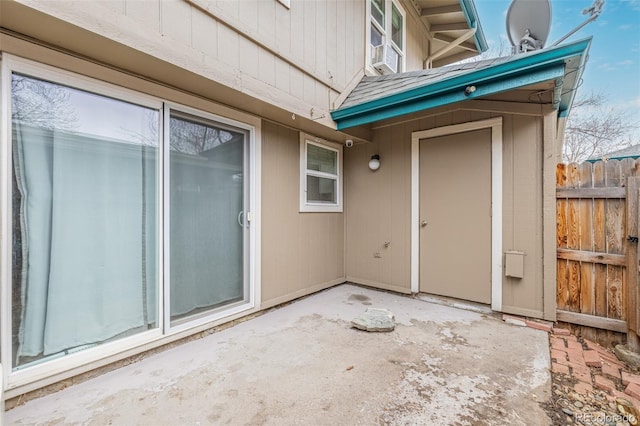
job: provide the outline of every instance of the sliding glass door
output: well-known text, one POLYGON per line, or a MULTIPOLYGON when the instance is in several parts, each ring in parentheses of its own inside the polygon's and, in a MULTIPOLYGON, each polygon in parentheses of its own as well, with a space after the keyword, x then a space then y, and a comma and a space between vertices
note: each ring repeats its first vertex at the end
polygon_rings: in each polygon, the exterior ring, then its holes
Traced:
POLYGON ((158 295, 158 158, 160 110, 137 105, 20 74, 13 74, 11 80, 13 169, 12 214, 13 229, 12 290, 12 364, 14 368, 66 354, 158 327, 157 299, 158 295))
POLYGON ((145 345, 160 342, 165 335, 201 325, 254 307, 249 278, 251 201, 250 172, 252 126, 186 107, 179 107, 157 98, 9 56, 3 57, 2 96, 6 96, 11 110, 2 110, 5 149, 0 150, 0 224, 2 267, 0 271, 2 290, 2 364, 10 366, 14 378, 44 377, 59 367, 74 368, 67 355, 84 353, 72 358, 87 363, 145 345))
POLYGON ((246 260, 248 230, 245 214, 247 202, 247 132, 218 122, 171 110, 169 122, 169 187, 170 213, 169 228, 170 250, 170 315, 171 325, 184 322, 186 318, 203 317, 222 307, 247 301, 246 260))

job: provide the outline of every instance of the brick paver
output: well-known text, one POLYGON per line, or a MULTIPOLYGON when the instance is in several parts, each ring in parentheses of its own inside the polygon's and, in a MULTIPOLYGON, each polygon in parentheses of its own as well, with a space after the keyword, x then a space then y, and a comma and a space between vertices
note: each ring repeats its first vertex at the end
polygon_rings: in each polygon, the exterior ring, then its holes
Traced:
POLYGON ((595 387, 596 387, 605 391, 609 393, 611 393, 616 390, 616 386, 614 382, 611 380, 603 376, 599 375, 594 375, 594 381, 595 387))
POLYGON ((589 392, 593 392, 593 387, 591 384, 583 382, 577 382, 574 386, 574 390, 579 394, 586 394, 589 392))
POLYGON ((600 368, 602 367, 602 363, 600 359, 600 357, 597 351, 595 350, 585 350, 583 353, 586 365, 592 367, 596 367, 600 368))
POLYGON ((552 371, 555 373, 563 374, 567 375, 571 374, 568 366, 560 364, 554 361, 551 363, 552 371))
POLYGON ((540 330, 547 332, 551 332, 553 327, 552 323, 547 322, 537 321, 526 320, 526 322, 525 322, 528 327, 540 330))
POLYGON ((640 385, 640 376, 626 372, 627 371, 622 371, 621 378, 622 384, 626 386, 630 383, 636 383, 634 384, 640 385))
POLYGON ((551 371, 555 374, 561 374, 574 379, 572 387, 577 394, 585 396, 599 388, 607 393, 607 399, 615 404, 615 398, 623 398, 631 402, 636 409, 640 409, 640 375, 630 373, 626 365, 617 358, 615 354, 599 345, 586 339, 579 340, 566 329, 555 327, 550 323, 539 321, 532 321, 512 316, 505 316, 505 322, 521 324, 525 324, 529 327, 549 332, 551 371))
POLYGON ((624 393, 636 399, 640 399, 640 385, 636 383, 630 382, 625 389, 624 393))
POLYGON ((618 366, 605 361, 602 364, 601 370, 603 375, 607 376, 612 379, 615 380, 621 380, 620 367, 618 366))

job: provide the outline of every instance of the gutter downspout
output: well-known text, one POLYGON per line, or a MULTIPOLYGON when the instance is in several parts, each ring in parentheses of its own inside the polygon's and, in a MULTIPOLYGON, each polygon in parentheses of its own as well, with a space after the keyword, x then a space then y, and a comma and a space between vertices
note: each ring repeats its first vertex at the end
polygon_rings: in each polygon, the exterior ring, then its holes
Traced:
POLYGON ((439 50, 425 58, 423 62, 423 69, 431 69, 433 61, 469 39, 475 35, 477 28, 473 27, 461 36, 439 50))
POLYGON ((556 139, 557 143, 556 144, 556 150, 555 154, 559 159, 563 160, 563 151, 565 139, 566 124, 567 118, 565 117, 557 117, 556 132, 557 132, 556 139))

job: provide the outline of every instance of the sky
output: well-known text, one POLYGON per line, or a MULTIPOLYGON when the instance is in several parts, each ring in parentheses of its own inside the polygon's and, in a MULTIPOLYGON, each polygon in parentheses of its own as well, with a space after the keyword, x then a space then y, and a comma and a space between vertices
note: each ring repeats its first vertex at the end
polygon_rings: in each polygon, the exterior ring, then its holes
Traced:
MULTIPOLYGON (((602 12, 595 22, 589 24, 563 42, 563 44, 593 36, 589 57, 583 77, 583 83, 578 90, 578 96, 591 92, 605 95, 609 106, 625 111, 629 120, 640 126, 640 0, 606 0, 602 12)), ((475 0, 474 2, 490 49, 498 53, 501 43, 507 49, 511 47, 506 30, 506 16, 511 0, 475 0)), ((593 4, 593 0, 551 0, 551 30, 546 46, 549 46, 585 21, 589 15, 582 15, 582 11, 593 4)), ((640 144, 640 128, 633 133, 635 141, 640 144)))

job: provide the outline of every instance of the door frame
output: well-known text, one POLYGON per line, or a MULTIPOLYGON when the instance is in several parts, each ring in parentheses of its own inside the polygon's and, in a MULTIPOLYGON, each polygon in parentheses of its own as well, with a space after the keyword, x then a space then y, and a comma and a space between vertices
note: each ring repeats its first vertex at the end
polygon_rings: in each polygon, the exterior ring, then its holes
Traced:
POLYGON ((161 298, 163 306, 163 316, 162 327, 164 335, 170 335, 182 331, 209 324, 224 318, 232 317, 240 313, 256 310, 260 308, 260 288, 258 275, 260 262, 259 240, 260 232, 260 182, 257 177, 260 172, 261 156, 256 124, 240 121, 181 104, 165 101, 163 107, 162 185, 163 211, 162 230, 163 242, 161 270, 162 280, 161 298), (191 318, 187 317, 176 324, 171 325, 170 256, 170 154, 170 131, 169 124, 172 111, 188 114, 210 123, 237 128, 247 133, 243 156, 245 171, 243 196, 245 205, 243 245, 243 272, 244 288, 248 300, 230 304, 191 318))
MULTIPOLYGON (((212 100, 203 99, 151 82, 147 94, 133 88, 116 85, 112 82, 117 76, 100 80, 93 74, 82 74, 75 69, 67 70, 35 60, 23 58, 4 52, 0 61, 0 319, 0 424, 2 424, 2 404, 4 400, 133 356, 168 344, 260 310, 261 302, 261 212, 262 122, 261 118, 242 111, 234 110, 212 100), (12 151, 10 103, 12 71, 30 76, 158 110, 162 115, 167 107, 243 129, 248 132, 249 209, 246 214, 249 237, 248 301, 241 306, 235 306, 223 312, 169 329, 163 315, 164 303, 164 265, 165 219, 161 214, 169 209, 163 194, 170 189, 163 186, 165 170, 158 166, 158 209, 159 213, 158 234, 158 325, 155 329, 102 344, 92 348, 17 370, 12 369, 11 340, 11 269, 12 239, 4 237, 11 235, 12 151), (183 97, 183 104, 169 100, 183 97)), ((169 143, 162 137, 158 152, 160 164, 164 164, 164 150, 169 143)), ((164 117, 158 129, 162 136, 164 130, 164 117)))
POLYGON ((419 160, 420 140, 490 128, 491 132, 491 259, 491 310, 501 311, 502 307, 502 183, 502 116, 488 119, 440 127, 425 130, 411 132, 411 293, 419 293, 420 253, 420 241, 419 224, 420 218, 419 199, 420 165, 419 160))

